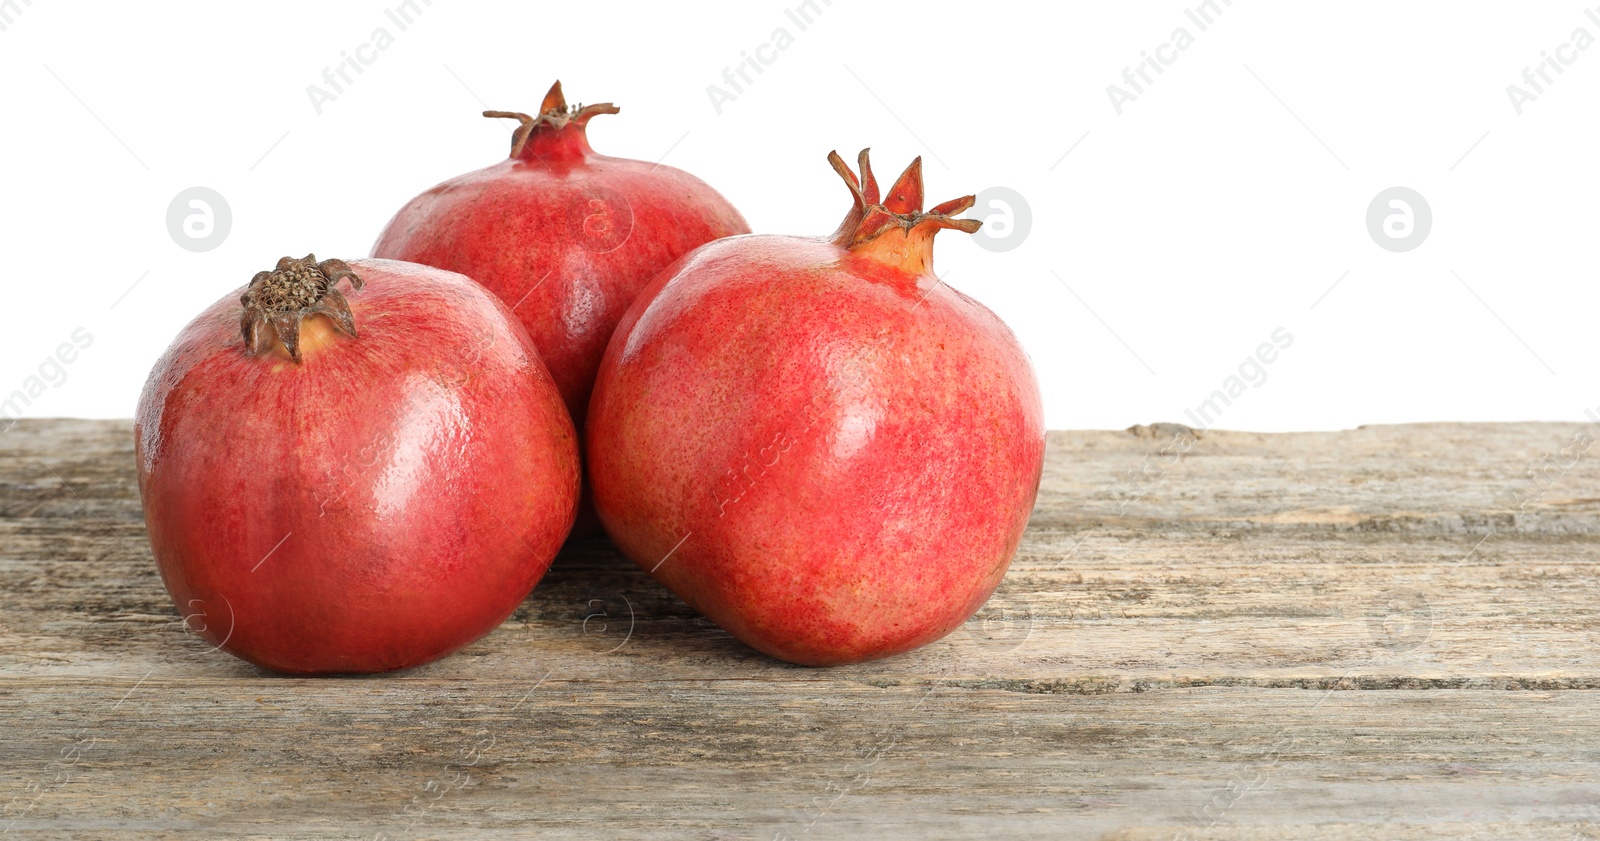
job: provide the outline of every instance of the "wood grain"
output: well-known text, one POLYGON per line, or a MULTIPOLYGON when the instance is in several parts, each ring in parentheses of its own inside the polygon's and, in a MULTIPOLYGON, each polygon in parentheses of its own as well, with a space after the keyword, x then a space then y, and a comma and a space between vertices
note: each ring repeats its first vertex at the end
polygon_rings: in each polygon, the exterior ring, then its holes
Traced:
MULTIPOLYGON (((311 680, 275 677, 209 648, 187 629, 162 588, 143 535, 126 421, 22 421, 0 437, 0 797, 12 835, 45 838, 838 838, 1600 838, 1600 472, 1588 424, 1419 425, 1280 435, 1191 431, 1162 424, 1122 432, 1052 432, 1041 496, 1019 556, 996 597, 963 629, 927 649, 879 663, 825 670, 785 666, 746 649, 657 586, 602 540, 572 545, 510 621, 459 655, 396 676, 311 680)), ((212 606, 190 622, 226 619, 212 606)))

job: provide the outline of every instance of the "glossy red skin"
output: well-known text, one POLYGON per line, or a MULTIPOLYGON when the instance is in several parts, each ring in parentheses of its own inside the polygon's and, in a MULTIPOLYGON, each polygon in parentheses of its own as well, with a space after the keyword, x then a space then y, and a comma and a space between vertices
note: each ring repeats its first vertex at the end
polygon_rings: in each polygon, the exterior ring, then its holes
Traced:
POLYGON ((366 287, 346 292, 359 334, 307 351, 301 365, 280 354, 248 355, 240 334, 239 289, 214 305, 185 328, 154 369, 140 399, 135 426, 139 481, 154 556, 179 612, 211 643, 264 668, 293 673, 377 672, 410 667, 444 656, 489 632, 508 616, 541 578, 573 524, 580 479, 576 435, 564 406, 525 332, 501 303, 462 275, 382 259, 349 261, 366 287))
POLYGON ((556 382, 581 432, 595 373, 614 328, 632 302, 660 270, 703 243, 750 230, 744 219, 720 194, 694 176, 668 166, 596 154, 590 148, 581 124, 534 131, 521 155, 445 182, 412 199, 390 222, 373 248, 373 256, 422 263, 469 275, 511 305, 529 333, 556 382))
POLYGON ((993 592, 1015 552, 1037 492, 1044 450, 1042 407, 1031 365, 1010 331, 987 309, 927 274, 887 266, 822 240, 750 235, 708 244, 665 272, 621 323, 603 361, 589 411, 587 452, 596 508, 607 530, 628 556, 695 608, 749 645, 780 659, 813 666, 852 663, 900 653, 939 639, 970 617, 993 592))

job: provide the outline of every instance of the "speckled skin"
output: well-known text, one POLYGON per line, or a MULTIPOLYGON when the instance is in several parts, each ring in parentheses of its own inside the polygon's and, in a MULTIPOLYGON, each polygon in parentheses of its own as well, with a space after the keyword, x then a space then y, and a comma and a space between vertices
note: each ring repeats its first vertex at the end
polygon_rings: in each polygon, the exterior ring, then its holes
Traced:
MULTIPOLYGON (((667 270, 624 318, 606 352, 591 403, 587 449, 596 507, 606 528, 626 554, 679 596, 747 644, 778 658, 811 666, 852 663, 904 652, 940 638, 972 615, 990 595, 1009 566, 1033 506, 1042 467, 1044 430, 1038 387, 1028 360, 1008 328, 986 308, 935 279, 923 258, 887 262, 820 239, 745 235, 708 244, 667 270)), ((902 243, 902 251, 928 247, 931 231, 920 242, 902 243)))
POLYGON ((580 473, 575 429, 527 334, 503 304, 462 275, 382 259, 349 262, 366 286, 357 292, 344 285, 359 336, 336 335, 310 320, 302 334, 303 363, 294 364, 281 347, 252 357, 240 337, 240 289, 208 309, 185 328, 152 371, 139 402, 135 426, 139 482, 154 557, 180 613, 213 644, 262 667, 292 673, 376 672, 409 667, 446 655, 495 628, 540 580, 573 524, 580 473))
POLYGON ((694 176, 668 166, 595 154, 588 144, 582 122, 559 128, 540 126, 518 156, 440 184, 412 200, 392 220, 374 245, 373 256, 422 263, 469 275, 515 308, 554 378, 581 432, 596 370, 614 328, 630 304, 660 270, 699 245, 721 237, 750 232, 746 221, 720 194, 694 176))

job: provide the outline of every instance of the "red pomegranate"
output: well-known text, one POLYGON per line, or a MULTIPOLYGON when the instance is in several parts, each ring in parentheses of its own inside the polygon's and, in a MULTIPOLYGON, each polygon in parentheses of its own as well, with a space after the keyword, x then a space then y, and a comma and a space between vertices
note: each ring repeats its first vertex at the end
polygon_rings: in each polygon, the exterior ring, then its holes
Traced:
POLYGON ((139 483, 153 554, 178 609, 211 643, 262 667, 292 673, 380 672, 436 659, 486 634, 507 617, 540 579, 574 523, 580 469, 575 432, 559 395, 524 330, 504 305, 466 277, 429 267, 386 260, 302 260, 285 259, 191 321, 158 362, 141 395, 135 424, 139 483), (348 296, 334 288, 342 278, 355 290, 348 296))
POLYGON ((940 638, 970 617, 998 585, 1016 549, 1036 496, 1044 451, 1042 405, 1030 363, 1009 329, 985 307, 941 282, 931 271, 931 246, 938 229, 977 230, 979 221, 951 218, 974 203, 970 196, 924 211, 920 159, 912 163, 882 202, 864 150, 860 182, 836 153, 828 158, 852 191, 855 206, 832 237, 744 236, 708 243, 662 273, 622 320, 603 360, 589 410, 587 452, 596 509, 623 552, 683 599, 747 644, 778 658, 812 666, 852 663, 904 652, 940 638))
POLYGON ((620 112, 610 103, 568 108, 558 80, 546 95, 538 115, 490 111, 483 116, 519 119, 508 160, 434 186, 401 209, 378 238, 372 256, 422 263, 469 275, 504 300, 525 324, 581 431, 596 369, 617 321, 657 272, 693 248, 721 237, 750 232, 746 221, 720 194, 694 176, 669 166, 596 154, 586 139, 586 125, 593 116, 620 112))

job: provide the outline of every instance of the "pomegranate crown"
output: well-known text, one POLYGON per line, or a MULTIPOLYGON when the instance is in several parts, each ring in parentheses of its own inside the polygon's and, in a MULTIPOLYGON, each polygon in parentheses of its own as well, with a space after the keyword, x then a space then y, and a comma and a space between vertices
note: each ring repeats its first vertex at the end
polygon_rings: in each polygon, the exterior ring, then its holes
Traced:
POLYGON ((835 243, 853 249, 870 242, 891 229, 902 230, 906 238, 926 239, 939 229, 955 229, 974 234, 982 225, 980 219, 954 219, 954 215, 975 205, 975 197, 970 195, 944 202, 925 212, 921 156, 917 157, 896 180, 885 198, 880 198, 879 187, 871 169, 868 149, 863 149, 857 158, 861 175, 859 179, 835 150, 829 153, 828 160, 850 190, 854 201, 853 207, 832 238, 835 243))
POLYGON ((353 337, 357 335, 354 319, 347 300, 335 287, 340 279, 349 278, 352 288, 359 290, 364 284, 345 261, 337 259, 317 261, 313 253, 299 260, 286 256, 279 260, 274 270, 256 273, 241 298, 243 308, 241 327, 248 352, 258 355, 270 347, 275 334, 295 362, 300 363, 299 340, 302 321, 317 314, 326 315, 339 330, 353 337))
POLYGON ((565 99, 560 81, 556 80, 545 96, 537 115, 504 111, 484 111, 483 116, 487 118, 504 118, 517 119, 522 124, 514 131, 510 156, 518 158, 535 130, 557 130, 573 125, 583 128, 592 117, 602 114, 617 114, 621 109, 610 102, 587 105, 580 103, 569 108, 565 99))

